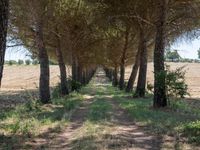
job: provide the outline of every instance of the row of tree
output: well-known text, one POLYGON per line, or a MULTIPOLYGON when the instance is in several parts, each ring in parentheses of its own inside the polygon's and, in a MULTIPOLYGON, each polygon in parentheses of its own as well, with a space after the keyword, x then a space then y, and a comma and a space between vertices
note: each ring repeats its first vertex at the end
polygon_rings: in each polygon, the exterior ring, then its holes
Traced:
MULTIPOLYGON (((13 40, 24 46, 40 61, 40 98, 43 103, 50 102, 49 81, 49 59, 53 60, 57 60, 60 68, 61 86, 61 91, 63 95, 68 93, 66 78, 67 76, 65 64, 72 67, 72 76, 73 80, 83 83, 89 79, 98 65, 103 65, 108 75, 112 80, 114 86, 118 86, 121 90, 126 89, 127 92, 131 92, 136 79, 137 74, 139 73, 136 91, 136 95, 143 98, 145 95, 147 68, 147 61, 154 59, 154 76, 155 80, 154 87, 154 107, 163 107, 167 106, 166 92, 165 87, 165 76, 163 76, 165 71, 164 60, 165 48, 175 41, 178 37, 187 36, 194 37, 198 35, 199 21, 199 0, 193 0, 122 0, 51 0, 10 0, 10 6, 9 25, 8 22, 8 0, 1 0, 2 4, 0 4, 3 14, 7 17, 2 17, 4 24, 1 25, 2 31, 6 31, 8 23, 8 39, 13 40), (127 65, 133 65, 132 71, 126 87, 125 86, 125 69, 127 65)), ((2 37, 1 44, 4 44, 1 49, 1 74, 2 74, 5 49, 5 41, 6 32, 0 32, 2 37)))

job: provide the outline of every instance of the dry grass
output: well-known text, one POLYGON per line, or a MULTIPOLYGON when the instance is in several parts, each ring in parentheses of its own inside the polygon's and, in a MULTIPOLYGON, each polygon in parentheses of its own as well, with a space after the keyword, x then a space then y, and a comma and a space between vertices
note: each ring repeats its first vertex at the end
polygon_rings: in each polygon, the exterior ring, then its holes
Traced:
MULTIPOLYGON (((35 89, 38 87, 39 83, 39 78, 40 70, 39 66, 5 66, 3 81, 2 86, 2 91, 13 91, 27 89, 35 89)), ((57 66, 51 66, 50 69, 50 82, 51 86, 55 86, 58 83, 59 79, 59 67, 57 66)), ((69 68, 68 70, 70 70, 69 68)))
MULTIPOLYGON (((167 64, 171 66, 171 69, 174 69, 179 67, 186 66, 185 68, 187 72, 186 75, 186 81, 188 85, 189 89, 189 92, 192 98, 200 98, 200 74, 199 76, 200 70, 200 64, 194 63, 169 63, 167 64)), ((153 83, 153 63, 149 63, 148 66, 147 81, 151 83, 153 83)), ((126 70, 126 79, 127 81, 131 72, 131 66, 128 66, 126 70)))
MULTIPOLYGON (((5 108, 9 108, 14 107, 19 104, 26 102, 29 100, 33 100, 38 98, 38 94, 39 80, 40 70, 39 66, 31 66, 33 65, 27 66, 24 65, 20 66, 5 66, 4 74, 2 82, 2 87, 0 90, 0 109, 5 108)), ((50 66, 50 86, 53 87, 59 82, 59 67, 57 66, 50 66)), ((68 71, 70 75, 70 68, 68 68, 68 71)))
MULTIPOLYGON (((39 84, 39 70, 40 72, 39 66, 5 66, 2 88, 0 90, 0 104, 1 102, 0 108, 11 107, 13 107, 19 103, 23 103, 23 102, 28 100, 29 99, 37 98, 38 93, 37 89, 39 84)), ((186 74, 186 81, 189 86, 189 93, 191 94, 191 98, 196 99, 200 98, 200 74, 199 76, 200 68, 200 64, 194 63, 168 63, 170 64, 172 69, 183 66, 186 66, 187 73, 186 74)), ((59 81, 59 70, 58 66, 51 66, 50 69, 50 83, 51 87, 54 87, 59 81)), ((149 63, 148 68, 147 81, 153 83, 153 63, 149 63)), ((128 66, 126 70, 126 80, 128 80, 131 70, 132 66, 128 66)), ((71 73, 71 69, 69 67, 68 69, 68 75, 72 74, 71 73)))

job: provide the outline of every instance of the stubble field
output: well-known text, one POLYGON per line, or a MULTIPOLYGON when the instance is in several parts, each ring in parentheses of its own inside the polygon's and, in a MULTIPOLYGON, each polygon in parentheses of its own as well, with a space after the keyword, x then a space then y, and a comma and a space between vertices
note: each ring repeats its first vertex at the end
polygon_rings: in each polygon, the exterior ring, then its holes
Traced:
MULTIPOLYGON (((33 97, 37 97, 37 91, 39 83, 39 66, 5 66, 4 75, 2 85, 2 87, 0 91, 0 103, 4 105, 0 107, 10 107, 10 105, 14 105, 17 103, 22 103, 28 99, 28 97, 32 96, 33 97)), ((171 67, 171 69, 173 69, 184 66, 187 72, 186 75, 186 81, 188 85, 189 89, 189 92, 191 96, 190 98, 194 98, 196 99, 200 98, 200 64, 194 63, 168 63, 171 67)), ((51 87, 54 87, 59 81, 59 70, 58 66, 51 66, 50 69, 50 83, 51 87)), ((153 63, 149 63, 148 66, 147 81, 151 83, 153 83, 153 63)), ((130 66, 126 68, 126 80, 128 80, 129 76, 130 75, 132 66, 130 66)), ((68 75, 72 73, 70 73, 70 68, 68 68, 68 75)))

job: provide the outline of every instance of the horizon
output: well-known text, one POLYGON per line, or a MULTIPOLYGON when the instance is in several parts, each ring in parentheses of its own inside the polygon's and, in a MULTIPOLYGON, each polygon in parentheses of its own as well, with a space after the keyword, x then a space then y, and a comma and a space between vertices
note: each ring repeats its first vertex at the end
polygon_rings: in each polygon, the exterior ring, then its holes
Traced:
MULTIPOLYGON (((179 55, 183 58, 194 59, 198 59, 198 51, 200 47, 200 39, 196 39, 189 42, 185 41, 177 42, 172 45, 170 49, 173 50, 178 50, 179 55)), ((18 46, 18 47, 7 48, 5 58, 6 61, 11 60, 16 60, 16 61, 20 59, 23 60, 30 59, 30 54, 31 54, 27 49, 22 46, 18 46)))

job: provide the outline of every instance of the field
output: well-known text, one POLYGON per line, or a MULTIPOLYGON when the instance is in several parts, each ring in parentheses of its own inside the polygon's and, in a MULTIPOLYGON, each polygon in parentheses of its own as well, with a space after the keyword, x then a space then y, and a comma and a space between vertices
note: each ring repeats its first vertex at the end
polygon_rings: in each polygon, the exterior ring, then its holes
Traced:
MULTIPOLYGON (((186 74, 186 83, 188 84, 189 92, 191 96, 191 98, 200 98, 200 74, 199 76, 200 70, 200 64, 196 63, 168 63, 171 67, 169 68, 174 69, 184 66, 185 66, 186 74)), ((148 66, 147 81, 151 83, 153 83, 153 63, 149 63, 148 66)), ((131 72, 131 66, 126 68, 126 79, 127 81, 131 72)))
MULTIPOLYGON (((1 102, 0 109, 14 106, 17 104, 22 103, 27 100, 31 97, 33 98, 37 98, 38 96, 37 90, 39 86, 39 73, 40 71, 39 66, 5 66, 4 74, 2 83, 2 87, 0 91, 0 104, 1 102)), ((59 81, 59 67, 57 66, 51 66, 50 69, 50 83, 51 87, 54 87, 59 81)), ((69 67, 68 70, 70 71, 69 67)))
MULTIPOLYGON (((29 94, 28 91, 33 91, 37 90, 39 83, 39 66, 5 66, 3 81, 2 86, 0 93, 0 100, 2 105, 2 101, 6 102, 6 103, 14 100, 14 97, 19 102, 24 101, 28 94, 29 94)), ((168 63, 171 67, 173 69, 184 66, 187 72, 186 75, 186 81, 188 85, 189 89, 189 92, 191 96, 190 98, 200 98, 200 75, 199 77, 200 69, 200 64, 194 63, 168 63)), ((58 66, 51 66, 50 69, 50 81, 51 87, 54 87, 59 81, 59 70, 58 66)), ((153 83, 153 63, 149 63, 148 66, 147 82, 153 83)), ((127 81, 131 72, 131 66, 130 66, 126 68, 126 79, 127 81)), ((69 67, 68 69, 68 75, 72 74, 71 73, 69 67)))
MULTIPOLYGON (((3 81, 1 91, 5 91, 6 92, 11 91, 32 90, 37 88, 38 87, 39 77, 39 66, 5 66, 3 81)), ((186 81, 189 87, 189 91, 192 97, 196 98, 200 97, 200 74, 199 76, 200 70, 200 64, 194 63, 168 63, 171 67, 173 69, 184 66, 187 72, 186 75, 186 81)), ((51 66, 50 69, 50 81, 51 87, 55 86, 59 81, 59 70, 58 66, 51 66)), ((149 63, 148 66, 147 81, 153 83, 153 63, 149 63)), ((131 66, 130 66, 126 68, 126 79, 127 81, 131 72, 131 66)), ((69 74, 67 75, 71 74, 70 69, 69 67, 68 70, 69 74)))

